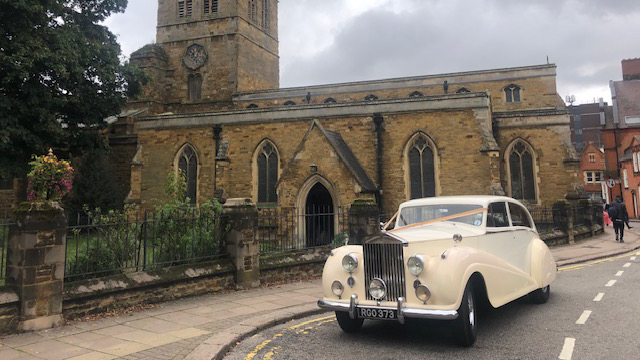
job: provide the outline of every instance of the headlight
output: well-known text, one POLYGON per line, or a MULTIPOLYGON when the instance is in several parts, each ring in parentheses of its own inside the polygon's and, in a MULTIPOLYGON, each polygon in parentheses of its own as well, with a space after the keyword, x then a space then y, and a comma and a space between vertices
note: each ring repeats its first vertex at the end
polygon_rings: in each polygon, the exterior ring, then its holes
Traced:
POLYGON ((344 286, 338 281, 334 281, 331 286, 331 289, 333 293, 337 296, 341 296, 344 290, 344 286))
POLYGON ((346 255, 345 255, 342 260, 342 265, 345 271, 349 273, 351 273, 356 269, 358 265, 358 261, 355 253, 351 253, 346 255))
POLYGON ((369 286, 369 293, 374 299, 378 300, 383 299, 386 293, 386 285, 383 280, 379 279, 380 278, 376 278, 371 281, 371 282, 369 286))
POLYGON ((407 263, 407 266, 410 273, 416 276, 420 275, 424 269, 424 260, 422 256, 420 255, 415 255, 410 257, 407 263))
POLYGON ((415 290, 416 295, 418 299, 424 302, 428 301, 431 297, 431 293, 427 286, 426 286, 422 284, 418 286, 417 286, 415 290))

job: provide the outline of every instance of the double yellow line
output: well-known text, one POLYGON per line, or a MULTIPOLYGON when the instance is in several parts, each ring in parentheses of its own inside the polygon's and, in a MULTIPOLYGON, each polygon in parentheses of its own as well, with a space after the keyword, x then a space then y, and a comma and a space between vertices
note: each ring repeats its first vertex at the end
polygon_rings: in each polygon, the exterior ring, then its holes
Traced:
POLYGON ((634 250, 627 253, 615 256, 597 260, 579 264, 559 267, 558 270, 559 272, 579 269, 595 265, 600 263, 612 261, 622 258, 634 255, 637 253, 637 250, 634 250))

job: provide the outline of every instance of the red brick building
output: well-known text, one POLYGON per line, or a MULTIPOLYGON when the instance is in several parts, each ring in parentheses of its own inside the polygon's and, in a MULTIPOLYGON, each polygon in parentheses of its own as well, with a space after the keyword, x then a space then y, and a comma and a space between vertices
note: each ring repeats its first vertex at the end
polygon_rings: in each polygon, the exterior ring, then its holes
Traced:
POLYGON ((640 213, 638 206, 640 190, 640 159, 638 155, 640 148, 640 58, 622 60, 623 81, 610 81, 613 106, 613 119, 607 119, 603 133, 603 137, 606 166, 605 178, 616 180, 616 186, 609 190, 612 199, 621 194, 631 217, 638 217, 640 213))
POLYGON ((588 143, 582 152, 580 158, 580 164, 582 183, 584 185, 584 189, 592 200, 601 201, 608 200, 608 193, 605 182, 605 173, 606 169, 605 158, 603 150, 592 143, 588 143))

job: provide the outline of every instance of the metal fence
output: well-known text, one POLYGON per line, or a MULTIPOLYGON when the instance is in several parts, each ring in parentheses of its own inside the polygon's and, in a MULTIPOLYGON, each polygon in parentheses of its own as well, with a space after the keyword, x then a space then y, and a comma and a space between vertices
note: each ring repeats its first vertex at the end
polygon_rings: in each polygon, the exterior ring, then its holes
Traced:
POLYGON ((309 207, 303 212, 296 208, 269 208, 259 209, 256 233, 257 240, 259 241, 261 254, 279 253, 293 250, 343 244, 348 234, 348 211, 341 207, 336 209, 329 207, 309 207))
POLYGON ((213 259, 224 255, 224 217, 217 214, 202 214, 196 208, 165 212, 145 212, 141 214, 112 213, 104 214, 79 214, 69 219, 70 224, 67 228, 66 260, 65 269, 65 282, 129 272, 157 269, 181 264, 194 263, 213 259))
POLYGON ((569 216, 571 216, 573 221, 573 226, 591 226, 595 224, 603 224, 602 206, 596 203, 591 205, 583 205, 581 204, 572 206, 552 207, 531 207, 529 210, 539 233, 544 233, 551 232, 555 230, 566 230, 568 226, 569 216))

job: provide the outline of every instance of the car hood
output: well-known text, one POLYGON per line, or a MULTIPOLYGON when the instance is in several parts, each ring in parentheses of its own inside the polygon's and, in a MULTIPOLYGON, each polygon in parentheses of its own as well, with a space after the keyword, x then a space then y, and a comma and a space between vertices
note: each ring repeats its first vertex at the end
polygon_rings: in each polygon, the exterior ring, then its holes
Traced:
POLYGON ((392 234, 402 239, 407 242, 414 242, 432 240, 441 240, 445 239, 450 240, 456 234, 460 234, 463 238, 468 237, 481 235, 485 233, 484 229, 485 228, 462 224, 449 222, 439 222, 405 229, 400 228, 389 231, 392 234))

